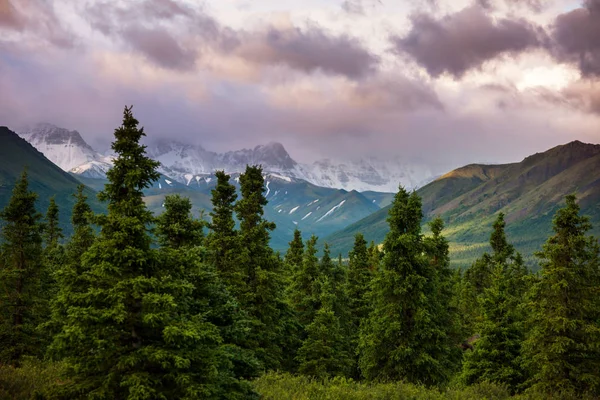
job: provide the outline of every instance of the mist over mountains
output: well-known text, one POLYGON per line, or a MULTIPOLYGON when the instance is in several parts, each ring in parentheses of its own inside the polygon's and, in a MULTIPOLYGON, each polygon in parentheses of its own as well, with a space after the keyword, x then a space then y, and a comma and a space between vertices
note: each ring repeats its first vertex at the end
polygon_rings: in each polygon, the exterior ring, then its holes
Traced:
MULTIPOLYGON (((419 187, 433 179, 438 171, 426 166, 410 164, 398 159, 380 159, 373 157, 339 161, 327 159, 317 161, 312 164, 305 164, 294 161, 281 143, 273 142, 252 148, 218 153, 204 149, 202 146, 185 143, 181 141, 149 138, 147 151, 150 156, 161 163, 161 172, 177 181, 186 185, 197 183, 211 175, 217 170, 224 170, 228 173, 241 173, 247 165, 262 165, 265 172, 278 173, 286 177, 304 180, 318 186, 338 189, 395 193, 399 184, 411 189, 419 187)), ((89 178, 102 179, 111 164, 111 156, 94 150, 84 139, 78 131, 71 131, 46 123, 40 123, 18 132, 20 136, 27 140, 52 161, 66 171, 89 178)))

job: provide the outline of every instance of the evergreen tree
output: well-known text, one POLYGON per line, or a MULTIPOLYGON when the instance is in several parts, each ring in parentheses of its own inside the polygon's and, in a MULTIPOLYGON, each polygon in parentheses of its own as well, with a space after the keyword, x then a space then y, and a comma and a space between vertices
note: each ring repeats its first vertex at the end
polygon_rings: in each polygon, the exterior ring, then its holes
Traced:
POLYGON ((42 339, 36 329, 46 316, 47 300, 42 290, 45 274, 42 256, 41 216, 35 209, 37 194, 28 190, 28 174, 25 170, 17 181, 8 204, 0 213, 2 225, 0 236, 1 248, 0 257, 0 339, 0 363, 17 364, 23 355, 39 355, 42 350, 42 339))
POLYGON ((62 230, 59 225, 59 209, 55 201, 54 197, 52 197, 47 210, 43 226, 43 237, 45 244, 43 252, 43 261, 45 265, 44 281, 42 290, 48 294, 48 298, 53 298, 56 290, 55 275, 56 271, 64 262, 64 250, 60 242, 63 237, 62 230))
POLYGON ((252 321, 252 327, 249 336, 255 343, 255 350, 258 357, 267 369, 274 369, 279 367, 283 358, 282 350, 283 344, 287 339, 283 328, 287 325, 283 317, 288 314, 283 298, 282 263, 280 259, 269 246, 270 232, 275 229, 275 224, 263 219, 264 207, 267 203, 264 193, 264 179, 262 175, 262 168, 257 166, 247 166, 246 170, 240 177, 240 183, 242 198, 235 204, 235 211, 240 222, 238 263, 244 273, 245 283, 237 297, 241 305, 248 313, 252 321))
POLYGON ((553 221, 554 235, 544 244, 543 249, 538 255, 541 266, 541 274, 531 289, 527 306, 529 313, 529 333, 524 345, 524 360, 532 375, 528 383, 532 392, 539 392, 548 396, 580 396, 586 392, 592 395, 600 395, 600 310, 599 251, 598 240, 594 237, 585 235, 592 228, 588 218, 580 215, 580 208, 573 194, 566 197, 566 206, 557 212, 553 221))
POLYGON ((44 239, 46 248, 57 248, 60 240, 64 237, 61 229, 59 225, 59 209, 57 205, 54 197, 51 197, 49 205, 46 214, 45 218, 44 233, 44 239))
POLYGON ((486 381, 507 385, 513 392, 518 390, 524 378, 520 357, 522 340, 524 332, 523 321, 523 314, 520 308, 525 290, 525 276, 527 272, 522 262, 522 258, 506 240, 504 214, 500 213, 495 221, 490 239, 490 243, 493 253, 489 255, 485 255, 478 261, 480 265, 492 271, 490 284, 479 296, 481 320, 474 326, 480 337, 472 353, 469 353, 463 367, 462 378, 467 385, 486 381))
MULTIPOLYGON (((53 335, 61 331, 66 320, 68 309, 76 304, 80 307, 86 307, 85 302, 80 302, 85 289, 88 283, 86 278, 87 274, 83 267, 82 257, 92 245, 95 239, 94 231, 90 224, 93 213, 87 201, 87 197, 84 192, 85 186, 81 184, 74 195, 75 201, 72 211, 71 218, 73 234, 65 246, 64 255, 64 262, 56 270, 55 276, 57 292, 51 302, 51 317, 44 328, 53 335)), ((49 347, 50 356, 57 357, 57 352, 54 344, 49 347)))
POLYGON ((287 280, 291 279, 297 271, 302 266, 304 250, 304 244, 302 239, 301 232, 295 228, 293 240, 289 242, 289 246, 285 256, 286 274, 287 280))
POLYGON ((422 237, 420 223, 422 218, 421 201, 416 193, 409 194, 404 188, 400 187, 389 212, 388 221, 390 228, 383 245, 384 253, 382 264, 373 282, 373 310, 368 319, 362 326, 359 344, 361 373, 369 380, 403 380, 429 385, 447 381, 450 372, 446 366, 447 342, 443 329, 437 326, 437 321, 432 317, 430 303, 435 300, 434 285, 432 285, 435 275, 428 262, 422 237))
POLYGON ((510 263, 518 267, 519 271, 514 271, 522 274, 526 270, 521 259, 519 263, 516 259, 522 257, 514 251, 514 247, 507 242, 505 232, 505 227, 504 214, 500 213, 493 225, 493 231, 490 238, 490 245, 492 249, 492 255, 486 252, 471 265, 465 272, 462 277, 459 287, 459 297, 458 304, 463 336, 471 336, 476 334, 477 325, 483 323, 483 311, 481 308, 481 298, 486 290, 492 286, 495 265, 499 263, 503 264, 510 263))
POLYGON ((320 283, 321 292, 319 298, 320 305, 314 319, 306 328, 307 337, 298 352, 299 372, 303 374, 319 378, 327 378, 335 376, 346 376, 351 372, 352 359, 347 349, 347 338, 339 317, 334 310, 335 293, 326 276, 320 283))
MULTIPOLYGON (((59 209, 55 201, 54 197, 52 197, 47 210, 43 226, 43 237, 45 245, 42 255, 44 264, 41 287, 40 288, 41 293, 44 293, 49 302, 45 314, 50 313, 51 302, 55 300, 58 290, 59 290, 57 281, 60 268, 66 263, 66 256, 64 248, 59 242, 63 237, 62 230, 59 225, 59 209)), ((53 324, 51 319, 47 319, 40 327, 40 334, 44 339, 44 347, 47 347, 53 334, 56 333, 52 330, 53 324)))
POLYGON ((327 243, 324 243, 323 251, 323 255, 320 261, 320 275, 325 276, 330 279, 332 279, 334 270, 334 265, 333 261, 331 257, 329 246, 327 243))
POLYGON ((377 271, 378 271, 381 259, 381 253, 378 247, 374 242, 372 240, 368 250, 369 258, 369 268, 374 275, 377 271))
POLYGON ((192 207, 190 200, 186 198, 182 198, 179 194, 166 196, 164 203, 165 212, 157 218, 157 231, 159 244, 163 247, 174 249, 179 249, 186 247, 200 246, 202 243, 204 222, 195 219, 190 216, 192 207))
POLYGON ((313 320, 319 304, 320 289, 318 283, 321 276, 319 265, 319 261, 316 255, 317 252, 316 245, 318 238, 313 234, 306 244, 306 248, 304 252, 302 266, 295 272, 288 291, 288 298, 293 310, 296 312, 299 323, 303 326, 310 324, 313 320))
MULTIPOLYGON (((148 158, 139 142, 145 133, 131 113, 131 108, 125 107, 123 125, 115 130, 115 140, 111 146, 117 155, 113 166, 107 173, 108 182, 99 194, 100 200, 108 201, 108 214, 95 218, 101 229, 100 236, 82 257, 85 287, 73 296, 74 302, 66 304, 66 318, 62 331, 55 337, 54 348, 66 361, 70 371, 69 384, 64 387, 72 392, 71 397, 114 399, 219 398, 219 344, 222 340, 218 329, 199 315, 193 313, 193 286, 187 278, 186 267, 175 262, 163 262, 161 254, 151 249, 150 225, 155 220, 144 204, 142 191, 160 176, 157 171, 159 163, 148 158)), ((65 299, 68 303, 71 297, 65 295, 65 299)))
POLYGON ((230 176, 223 171, 216 171, 217 182, 215 187, 212 191, 212 197, 213 211, 209 214, 212 220, 209 225, 210 231, 207 237, 207 242, 208 258, 211 264, 215 267, 223 281, 232 294, 238 296, 245 285, 245 271, 242 271, 237 260, 240 245, 235 227, 235 222, 233 217, 234 209, 234 204, 237 197, 235 186, 230 183, 230 176))
MULTIPOLYGON (((353 350, 354 361, 354 365, 358 366, 358 355, 355 354, 358 347, 359 334, 361 325, 368 317, 371 311, 370 292, 370 287, 374 274, 371 268, 371 263, 369 251, 367 244, 362 234, 358 233, 355 237, 353 249, 349 252, 348 272, 348 276, 346 288, 346 297, 348 300, 348 323, 350 331, 350 343, 353 350)), ((360 372, 356 367, 352 375, 358 379, 360 372)))
POLYGON ((450 266, 449 247, 448 240, 442 235, 444 224, 441 218, 437 217, 428 224, 433 235, 424 240, 425 249, 431 270, 430 290, 431 296, 429 302, 430 314, 433 326, 437 329, 432 336, 438 344, 437 353, 432 353, 442 367, 446 374, 454 372, 457 368, 461 358, 461 351, 456 345, 461 341, 461 331, 457 311, 454 305, 454 290, 453 273, 450 266))
POLYGON ((219 329, 222 341, 214 351, 219 373, 219 398, 227 399, 248 399, 258 397, 252 390, 247 380, 258 376, 259 364, 252 350, 246 348, 245 334, 248 328, 247 316, 219 278, 214 266, 202 261, 205 250, 202 245, 204 223, 193 218, 191 214, 192 204, 188 198, 183 198, 178 195, 170 195, 165 198, 164 206, 165 212, 157 218, 156 230, 161 247, 162 265, 174 263, 177 267, 182 268, 186 278, 194 287, 190 300, 190 314, 198 316, 219 329))
POLYGON ((347 293, 350 318, 353 329, 356 334, 356 339, 362 321, 366 320, 371 310, 371 305, 368 296, 370 286, 373 276, 373 272, 370 267, 370 259, 367 244, 362 234, 358 233, 355 237, 353 249, 349 252, 348 274, 347 293))

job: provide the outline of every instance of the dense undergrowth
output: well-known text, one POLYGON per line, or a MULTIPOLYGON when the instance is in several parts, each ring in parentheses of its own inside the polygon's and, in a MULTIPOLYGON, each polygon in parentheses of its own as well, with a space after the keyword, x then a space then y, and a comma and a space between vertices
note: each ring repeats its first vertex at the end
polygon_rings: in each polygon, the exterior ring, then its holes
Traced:
MULTIPOLYGON (((402 382, 384 383, 362 383, 344 378, 335 378, 327 380, 314 379, 305 376, 282 373, 266 373, 253 382, 254 389, 261 395, 261 400, 482 400, 502 400, 506 399, 523 400, 537 400, 548 399, 547 395, 537 395, 532 394, 511 396, 507 387, 486 382, 466 387, 452 384, 445 388, 430 388, 402 382)), ((34 359, 24 360, 20 367, 0 366, 0 400, 28 400, 32 399, 43 400, 59 399, 60 387, 66 383, 60 377, 65 365, 61 363, 44 363, 34 359)), ((553 398, 569 400, 574 399, 590 399, 594 397, 557 395, 553 398)))

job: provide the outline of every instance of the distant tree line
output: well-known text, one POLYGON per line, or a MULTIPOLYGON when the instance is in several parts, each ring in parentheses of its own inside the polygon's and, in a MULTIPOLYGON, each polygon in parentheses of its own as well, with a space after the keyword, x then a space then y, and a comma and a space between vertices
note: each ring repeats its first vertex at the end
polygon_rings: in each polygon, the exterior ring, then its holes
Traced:
POLYGON ((149 158, 139 140, 145 135, 129 108, 125 108, 122 126, 115 130, 112 148, 117 155, 104 189, 97 197, 108 204, 107 214, 94 215, 80 185, 71 218, 74 235, 65 240, 58 224, 59 208, 53 199, 45 215, 36 212, 36 194, 29 190, 26 170, 15 185, 9 204, 0 212, 0 365, 18 368, 31 358, 64 364, 60 377, 50 389, 36 398, 93 399, 259 399, 251 382, 268 371, 280 371, 322 379, 341 377, 367 382, 408 382, 436 388, 454 384, 467 386, 485 382, 506 386, 513 394, 524 393, 556 398, 600 396, 600 272, 598 239, 587 234, 591 227, 587 218, 580 215, 575 196, 568 196, 553 220, 554 234, 537 254, 542 271, 531 275, 505 234, 504 214, 498 215, 490 237, 490 250, 464 271, 451 269, 443 221, 437 217, 430 224, 431 236, 421 233, 422 207, 419 196, 400 187, 388 214, 389 232, 380 248, 357 234, 347 262, 332 258, 327 243, 319 260, 316 236, 304 241, 297 229, 284 257, 269 247, 270 233, 276 226, 262 217, 267 203, 261 166, 249 166, 240 177, 240 198, 225 171, 218 171, 210 222, 192 217, 190 200, 176 195, 166 196, 162 215, 156 217, 146 208, 142 191, 158 179, 158 163, 149 158))

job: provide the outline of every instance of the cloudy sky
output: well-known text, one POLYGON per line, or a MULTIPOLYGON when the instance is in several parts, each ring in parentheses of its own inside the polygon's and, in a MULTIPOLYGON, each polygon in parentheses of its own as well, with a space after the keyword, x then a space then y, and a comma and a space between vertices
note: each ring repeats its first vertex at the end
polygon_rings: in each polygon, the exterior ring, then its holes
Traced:
POLYGON ((304 162, 323 157, 354 157, 377 154, 452 167, 471 162, 517 161, 529 154, 575 139, 600 143, 600 0, 115 0, 0 0, 0 125, 16 127, 44 120, 79 132, 93 144, 107 144, 120 119, 124 104, 131 104, 150 137, 178 138, 219 152, 274 141, 282 142, 294 158, 304 162))

